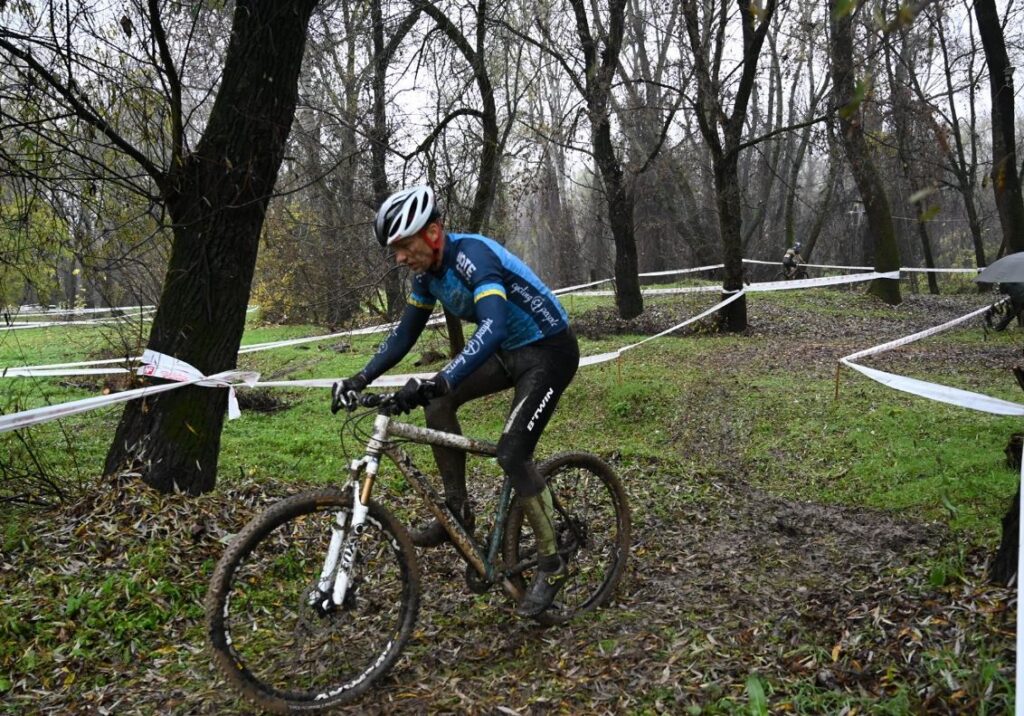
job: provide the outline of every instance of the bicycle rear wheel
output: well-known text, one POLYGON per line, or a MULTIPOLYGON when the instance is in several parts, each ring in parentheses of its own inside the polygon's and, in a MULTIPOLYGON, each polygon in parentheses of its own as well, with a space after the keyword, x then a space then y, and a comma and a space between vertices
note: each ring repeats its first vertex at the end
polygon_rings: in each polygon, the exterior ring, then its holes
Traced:
POLYGON ((404 528, 386 509, 372 502, 361 531, 355 536, 356 554, 344 603, 328 613, 316 606, 322 600, 313 598, 334 525, 341 525, 347 539, 351 533, 352 488, 315 491, 285 499, 251 521, 223 555, 212 576, 206 602, 208 635, 216 663, 228 681, 259 707, 278 713, 315 712, 356 699, 393 666, 413 629, 418 610, 419 578, 414 549, 404 528))
MULTIPOLYGON (((552 606, 534 619, 548 625, 562 623, 605 604, 609 601, 626 567, 631 540, 631 520, 625 492, 614 470, 597 456, 581 452, 570 452, 555 455, 537 466, 552 492, 556 515, 554 520, 559 552, 569 562, 569 577, 552 606)), ((533 533, 525 521, 522 509, 517 500, 510 510, 504 533, 503 554, 507 566, 521 565, 524 569, 510 578, 522 589, 531 577, 537 554, 533 533)))

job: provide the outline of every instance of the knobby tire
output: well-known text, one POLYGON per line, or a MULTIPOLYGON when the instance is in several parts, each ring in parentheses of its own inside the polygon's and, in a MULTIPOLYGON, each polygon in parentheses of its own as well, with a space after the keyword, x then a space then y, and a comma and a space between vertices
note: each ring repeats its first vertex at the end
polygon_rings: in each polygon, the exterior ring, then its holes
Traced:
MULTIPOLYGON (((605 604, 610 600, 627 564, 631 541, 631 521, 627 499, 619 478, 611 467, 595 455, 581 452, 568 452, 555 455, 537 466, 552 491, 556 508, 554 519, 559 551, 569 562, 569 576, 551 608, 534 618, 540 623, 550 625, 563 623, 605 604)), ((506 523, 503 552, 506 565, 515 565, 525 560, 536 559, 535 541, 521 506, 516 502, 511 509, 506 523)), ((521 589, 532 576, 532 569, 510 577, 521 589)))
POLYGON ((350 489, 323 489, 284 499, 251 521, 225 552, 212 575, 206 604, 208 635, 215 662, 226 679, 254 704, 276 713, 312 713, 352 701, 364 693, 395 664, 413 629, 419 608, 419 573, 413 546, 404 527, 384 507, 371 502, 352 571, 352 581, 344 605, 325 615, 309 604, 308 596, 318 580, 337 513, 343 513, 348 534, 353 496, 350 489))

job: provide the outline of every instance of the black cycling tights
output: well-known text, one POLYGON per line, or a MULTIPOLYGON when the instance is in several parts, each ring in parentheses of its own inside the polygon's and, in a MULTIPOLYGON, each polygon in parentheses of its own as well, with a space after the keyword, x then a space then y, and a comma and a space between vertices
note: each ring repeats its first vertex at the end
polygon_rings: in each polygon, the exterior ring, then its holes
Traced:
MULTIPOLYGON (((432 401, 425 409, 426 425, 434 429, 462 434, 456 411, 461 405, 471 400, 511 387, 515 388, 513 403, 498 445, 497 459, 505 473, 511 477, 513 486, 522 497, 531 497, 542 491, 544 483, 533 462, 533 454, 538 441, 553 412, 562 393, 571 381, 579 365, 579 347, 572 329, 512 351, 500 350, 446 396, 432 401)), ((465 452, 434 446, 432 450, 443 479, 447 498, 453 507, 460 507, 466 500, 465 475, 465 452)))

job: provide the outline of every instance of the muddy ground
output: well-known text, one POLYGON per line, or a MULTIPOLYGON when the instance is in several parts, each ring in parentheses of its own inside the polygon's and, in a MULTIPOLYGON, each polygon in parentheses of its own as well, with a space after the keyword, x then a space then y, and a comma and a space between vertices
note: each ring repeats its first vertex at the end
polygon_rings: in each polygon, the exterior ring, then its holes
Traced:
MULTIPOLYGON (((462 583, 462 568, 448 547, 421 553, 424 582, 419 627, 405 655, 383 684, 346 713, 748 713, 748 678, 756 672, 772 712, 835 713, 1001 713, 1008 709, 1006 679, 1012 683, 1015 595, 985 581, 986 551, 962 547, 943 525, 905 520, 891 513, 783 500, 750 487, 732 450, 711 449, 729 444, 729 421, 714 418, 716 405, 727 412, 730 384, 710 382, 691 397, 711 419, 684 434, 721 459, 695 482, 664 473, 659 465, 618 464, 634 506, 647 504, 650 484, 663 485, 656 509, 635 510, 633 563, 613 605, 568 627, 545 629, 517 619, 500 593, 477 598, 462 583), (938 579, 919 565, 939 554, 956 555, 957 579, 938 579), (995 659, 996 675, 978 683, 965 676, 963 665, 995 659)), ((130 527, 136 534, 178 535, 186 547, 171 565, 181 580, 195 580, 198 565, 221 552, 220 536, 236 530, 258 508, 293 487, 249 484, 192 502, 127 490, 118 497, 93 497, 69 509, 65 525, 47 530, 46 543, 70 560, 96 560, 96 543, 130 527)), ((161 638, 171 649, 191 653, 184 669, 171 671, 162 659, 94 666, 114 676, 107 686, 78 692, 71 684, 63 688, 12 690, 2 704, 23 712, 230 714, 249 712, 212 672, 196 623, 182 617, 161 638)), ((812 373, 832 374, 837 356, 958 317, 982 302, 975 296, 927 298, 910 296, 890 321, 829 316, 750 301, 751 334, 758 338, 728 360, 782 366, 795 363, 812 373)), ((609 312, 591 312, 576 323, 578 332, 591 337, 621 332, 652 333, 678 323, 694 311, 682 306, 653 310, 628 326, 609 312)), ((981 347, 982 361, 1013 361, 1012 349, 981 347)))

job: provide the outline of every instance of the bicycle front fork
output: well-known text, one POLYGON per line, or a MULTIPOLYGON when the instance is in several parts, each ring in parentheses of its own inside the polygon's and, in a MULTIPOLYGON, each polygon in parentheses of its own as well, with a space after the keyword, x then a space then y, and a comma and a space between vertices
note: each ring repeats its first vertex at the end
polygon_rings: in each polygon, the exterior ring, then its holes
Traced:
POLYGON ((350 585, 351 570, 356 558, 359 538, 365 528, 365 522, 369 509, 370 492, 379 467, 379 459, 374 456, 368 455, 362 459, 352 461, 351 472, 353 478, 352 507, 350 514, 339 510, 335 515, 335 521, 331 529, 331 536, 324 562, 315 590, 309 594, 309 603, 325 613, 329 612, 343 604, 350 585), (361 487, 357 479, 361 472, 365 476, 361 487))

